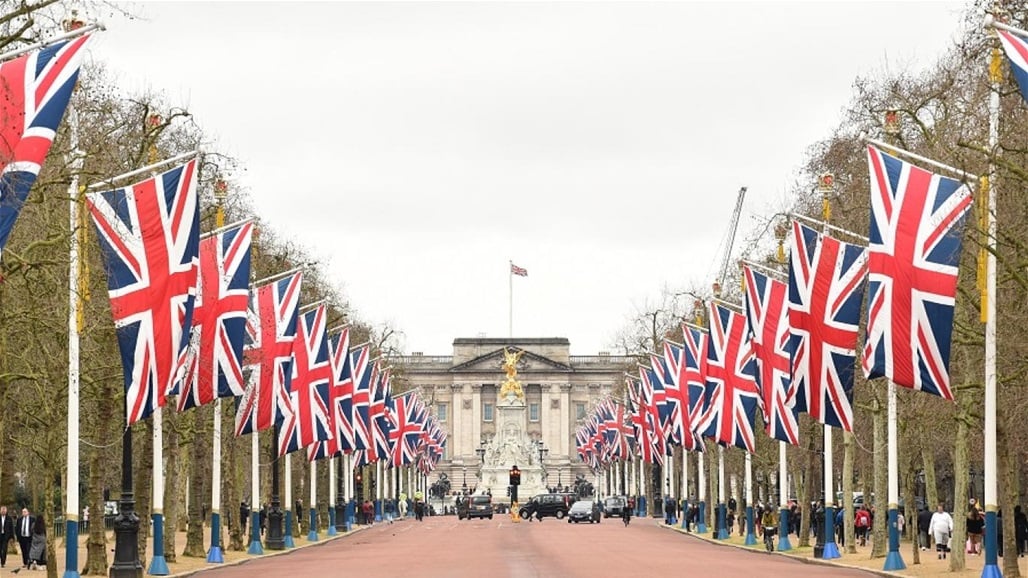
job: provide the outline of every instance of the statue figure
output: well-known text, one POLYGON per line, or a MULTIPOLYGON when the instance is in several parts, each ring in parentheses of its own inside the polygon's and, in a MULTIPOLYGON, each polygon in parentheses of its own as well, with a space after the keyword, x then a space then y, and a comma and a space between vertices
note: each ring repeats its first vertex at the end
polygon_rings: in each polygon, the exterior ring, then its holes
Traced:
POLYGON ((511 351, 504 347, 504 358, 503 367, 506 373, 506 381, 501 385, 500 396, 502 398, 513 397, 523 401, 524 395, 520 382, 516 380, 517 372, 517 363, 524 354, 524 351, 511 351))

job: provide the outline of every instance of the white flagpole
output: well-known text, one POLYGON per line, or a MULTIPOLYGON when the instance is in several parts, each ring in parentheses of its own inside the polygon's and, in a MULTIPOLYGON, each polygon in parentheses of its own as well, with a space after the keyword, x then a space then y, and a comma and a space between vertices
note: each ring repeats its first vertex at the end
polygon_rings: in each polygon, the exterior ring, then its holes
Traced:
POLYGON ((308 541, 313 542, 318 540, 316 503, 317 493, 317 461, 310 461, 310 524, 308 536, 308 541))
POLYGON ((328 491, 329 495, 328 504, 328 510, 329 514, 328 521, 327 535, 332 536, 336 535, 335 521, 336 487, 336 475, 335 458, 331 457, 327 459, 328 467, 328 491))
POLYGON ((779 540, 777 548, 778 551, 788 551, 792 549, 788 535, 789 526, 788 519, 790 511, 788 507, 788 494, 787 455, 787 444, 783 441, 779 441, 779 469, 778 473, 780 517, 779 522, 779 540))
MULTIPOLYGON (((824 524, 824 547, 822 553, 822 559, 835 559, 841 557, 835 540, 834 525, 833 453, 832 438, 832 427, 824 423, 823 446, 824 524)), ((818 189, 822 196, 823 220, 822 234, 827 235, 830 228, 830 199, 834 189, 834 177, 823 175, 819 177, 818 189)))
POLYGON ((754 517, 752 480, 752 457, 751 453, 747 451, 745 455, 745 496, 746 504, 745 508, 746 522, 746 530, 745 542, 748 546, 757 544, 754 532, 754 526, 755 522, 754 517))
POLYGON ((699 518, 697 522, 697 531, 700 533, 707 533, 706 516, 706 479, 705 456, 703 451, 697 451, 698 465, 698 489, 699 511, 699 518))
POLYGON ((220 544, 220 510, 222 439, 222 405, 221 398, 216 398, 214 404, 212 460, 211 517, 211 544, 207 559, 208 563, 224 563, 222 550, 220 544))
POLYGON ((66 497, 66 565, 65 578, 78 578, 78 537, 80 468, 79 453, 80 375, 79 371, 81 300, 79 292, 80 276, 79 231, 79 206, 80 200, 79 181, 82 159, 78 146, 78 119, 74 103, 68 106, 69 137, 72 161, 71 166, 72 173, 68 191, 69 197, 69 305, 68 328, 69 333, 68 356, 69 367, 68 374, 67 452, 66 497))
POLYGON ((726 488, 725 477, 724 450, 723 446, 718 446, 718 493, 717 516, 717 538, 721 540, 729 538, 726 526, 726 488))
POLYGON ((302 516, 302 512, 293 510, 292 489, 292 470, 291 465, 292 461, 287 453, 283 460, 285 465, 283 467, 284 491, 285 533, 284 531, 283 541, 285 548, 294 548, 295 544, 293 536, 293 524, 299 525, 300 516, 302 516))
POLYGON ((153 524, 153 555, 148 574, 162 576, 170 574, 164 554, 164 544, 163 540, 164 526, 163 512, 164 492, 163 465, 163 408, 157 406, 152 415, 153 458, 152 471, 152 512, 151 517, 153 524))
POLYGON ((251 500, 250 504, 251 514, 251 541, 247 552, 252 555, 260 555, 264 554, 261 542, 261 535, 259 525, 259 515, 261 504, 259 497, 259 447, 258 432, 254 430, 251 434, 251 500))

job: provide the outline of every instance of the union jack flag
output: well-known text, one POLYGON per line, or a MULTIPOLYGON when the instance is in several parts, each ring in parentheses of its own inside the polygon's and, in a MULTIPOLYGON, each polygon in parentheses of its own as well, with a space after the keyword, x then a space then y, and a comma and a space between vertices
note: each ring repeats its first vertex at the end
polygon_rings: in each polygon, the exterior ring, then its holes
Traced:
POLYGON ((247 223, 199 241, 200 268, 189 347, 186 354, 185 372, 178 395, 178 411, 210 403, 219 397, 241 396, 244 391, 242 364, 243 343, 245 335, 251 261, 252 223, 247 223))
POLYGON ((898 385, 953 399, 948 369, 960 253, 962 248, 961 230, 973 199, 969 188, 956 180, 936 175, 887 154, 874 147, 868 147, 871 180, 871 220, 868 252, 869 294, 867 337, 862 355, 862 367, 867 378, 887 377, 898 385))
POLYGON ((689 411, 690 406, 688 376, 688 369, 685 357, 686 353, 684 345, 665 340, 664 345, 664 358, 668 373, 669 380, 665 383, 666 402, 670 408, 669 417, 670 435, 669 439, 678 444, 686 450, 695 450, 699 443, 693 431, 689 411))
POLYGON ((766 433, 773 438, 798 446, 798 417, 795 407, 795 393, 792 387, 791 370, 791 358, 794 348, 794 340, 790 331, 787 313, 788 286, 783 282, 772 278, 747 266, 744 270, 746 289, 746 314, 753 349, 758 367, 757 377, 761 395, 761 405, 766 433))
POLYGON ((16 219, 38 175, 67 108, 77 80, 81 60, 89 34, 57 43, 0 64, 0 251, 4 248, 16 219))
POLYGON ((390 399, 392 407, 389 413, 392 424, 391 430, 388 434, 390 445, 390 461, 392 466, 397 468, 414 462, 416 449, 423 433, 422 424, 418 417, 418 397, 414 392, 394 398, 390 399))
POLYGON ((722 445, 735 445, 752 453, 755 449, 754 427, 754 415, 759 398, 756 383, 756 370, 744 315, 712 302, 709 311, 710 324, 707 361, 706 413, 701 420, 699 428, 704 436, 712 438, 722 445))
POLYGON ((267 430, 282 419, 284 412, 289 411, 289 394, 292 376, 293 346, 297 331, 297 318, 302 272, 296 272, 281 279, 256 288, 251 291, 247 314, 246 337, 244 344, 244 367, 250 370, 243 396, 238 398, 235 428, 236 436, 267 430))
POLYGON ((627 414, 626 408, 623 404, 617 403, 614 407, 613 423, 608 425, 608 429, 614 432, 612 443, 611 460, 627 460, 632 457, 632 453, 635 443, 634 431, 627 414))
POLYGON ((350 352, 350 364, 353 382, 353 394, 351 400, 352 413, 351 422, 354 432, 354 450, 367 450, 373 443, 369 420, 369 409, 371 404, 373 368, 369 358, 370 352, 370 346, 366 344, 355 347, 350 352))
POLYGON ((289 410, 281 416, 278 441, 280 456, 331 438, 332 434, 329 405, 329 391, 333 376, 326 339, 327 312, 324 305, 319 305, 299 316, 297 337, 293 344, 293 370, 289 390, 289 410))
POLYGON ((96 228, 108 277, 108 284, 112 312, 122 358, 126 396, 125 403, 128 425, 144 419, 156 409, 164 406, 167 393, 175 389, 183 362, 189 335, 198 274, 199 216, 196 186, 196 159, 126 188, 88 194, 87 201, 96 228))
POLYGON ((350 422, 352 414, 353 381, 349 361, 349 327, 343 327, 340 333, 329 336, 329 348, 333 379, 329 391, 329 405, 330 421, 333 425, 333 436, 328 440, 318 442, 308 447, 308 458, 312 461, 338 455, 353 450, 354 445, 353 428, 350 422))
POLYGON ((699 425, 706 411, 707 354, 709 337, 707 332, 698 328, 683 324, 682 328, 683 332, 684 374, 682 378, 688 389, 688 404, 689 426, 694 436, 697 450, 704 451, 705 446, 698 438, 699 425))
POLYGON ((390 455, 389 432, 391 425, 389 414, 392 399, 390 383, 390 368, 380 368, 377 372, 377 379, 372 382, 374 389, 369 412, 374 450, 369 457, 370 461, 387 460, 390 455))
POLYGON ((1028 39, 1004 30, 996 29, 998 36, 1011 65, 1011 69, 1018 84, 1023 98, 1028 102, 1028 39))
POLYGON ((805 412, 818 422, 852 431, 852 393, 858 325, 867 267, 866 252, 862 247, 845 243, 828 236, 822 236, 812 229, 794 221, 790 265, 788 318, 791 329, 797 339, 791 363, 797 411, 805 412))

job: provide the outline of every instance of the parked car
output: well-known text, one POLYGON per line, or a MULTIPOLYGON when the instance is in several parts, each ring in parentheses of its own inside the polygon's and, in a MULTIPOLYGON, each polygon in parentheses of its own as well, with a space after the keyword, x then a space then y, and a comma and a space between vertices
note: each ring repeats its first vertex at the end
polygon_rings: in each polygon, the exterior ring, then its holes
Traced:
POLYGON ((491 496, 485 495, 475 495, 469 498, 468 504, 467 519, 475 518, 475 517, 492 519, 494 512, 491 496))
POLYGON ((627 498, 623 496, 613 496, 607 498, 604 502, 604 517, 621 517, 625 508, 627 505, 627 498))
POLYGON ((601 519, 601 508, 598 502, 590 500, 579 500, 572 505, 568 512, 568 523, 574 522, 587 521, 590 523, 600 523, 601 519))
POLYGON ((524 519, 535 517, 540 520, 544 517, 551 516, 561 520, 567 515, 569 508, 568 500, 565 494, 540 494, 533 497, 519 509, 519 516, 524 519))

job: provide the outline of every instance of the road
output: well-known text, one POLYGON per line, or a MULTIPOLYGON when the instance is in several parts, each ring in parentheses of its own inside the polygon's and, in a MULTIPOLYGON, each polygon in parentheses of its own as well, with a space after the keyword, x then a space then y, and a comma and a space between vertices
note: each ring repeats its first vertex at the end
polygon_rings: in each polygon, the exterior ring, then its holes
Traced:
POLYGON ((240 565, 207 570, 195 575, 199 578, 251 578, 256 576, 358 576, 362 578, 410 576, 451 578, 488 576, 516 578, 555 577, 657 576, 675 572, 717 577, 759 575, 763 578, 784 577, 873 576, 865 572, 802 563, 785 557, 713 544, 659 527, 654 519, 634 519, 627 529, 618 519, 608 519, 597 525, 573 524, 548 518, 541 522, 512 524, 508 516, 498 516, 492 520, 458 521, 456 517, 444 516, 377 525, 360 533, 283 555, 256 560, 240 565))

